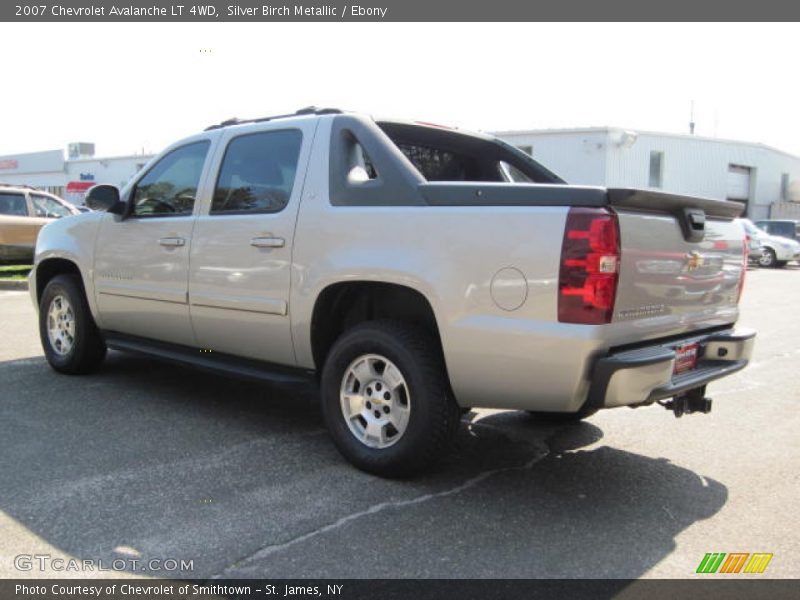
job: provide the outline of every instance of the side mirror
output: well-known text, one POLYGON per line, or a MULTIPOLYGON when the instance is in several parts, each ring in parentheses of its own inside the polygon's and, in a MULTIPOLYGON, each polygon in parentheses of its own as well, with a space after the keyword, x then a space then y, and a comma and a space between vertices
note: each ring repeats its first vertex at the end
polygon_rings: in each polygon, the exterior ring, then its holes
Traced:
POLYGON ((99 211, 103 211, 119 215, 123 214, 125 206, 120 197, 120 193, 118 188, 112 185, 102 184, 91 187, 86 194, 84 202, 86 206, 93 210, 99 211))

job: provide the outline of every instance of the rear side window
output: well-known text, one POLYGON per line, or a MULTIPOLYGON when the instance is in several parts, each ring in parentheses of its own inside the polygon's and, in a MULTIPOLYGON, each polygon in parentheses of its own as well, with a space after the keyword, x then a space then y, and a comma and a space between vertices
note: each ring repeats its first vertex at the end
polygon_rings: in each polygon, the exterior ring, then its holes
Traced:
POLYGON ((0 214, 14 216, 28 216, 27 205, 24 195, 18 194, 0 193, 0 214))
POLYGON ((211 214, 265 213, 279 212, 288 205, 295 179, 302 140, 302 132, 292 129, 242 135, 231 140, 225 152, 214 193, 211 214))
POLYGON ((137 184, 133 196, 133 215, 140 217, 184 216, 192 214, 199 182, 209 145, 209 141, 200 141, 177 148, 160 159, 142 178, 137 184))

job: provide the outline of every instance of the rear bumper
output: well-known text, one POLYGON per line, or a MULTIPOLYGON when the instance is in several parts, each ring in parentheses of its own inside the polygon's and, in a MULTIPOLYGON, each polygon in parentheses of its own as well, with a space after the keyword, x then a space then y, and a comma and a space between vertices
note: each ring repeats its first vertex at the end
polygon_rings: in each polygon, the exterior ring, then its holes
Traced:
POLYGON ((685 393, 743 369, 750 361, 756 333, 747 329, 733 329, 684 339, 665 344, 655 345, 610 354, 598 360, 592 371, 592 381, 586 405, 592 408, 607 408, 646 404, 685 393), (689 343, 699 343, 699 357, 696 369, 677 375, 673 375, 676 354, 674 348, 689 343))

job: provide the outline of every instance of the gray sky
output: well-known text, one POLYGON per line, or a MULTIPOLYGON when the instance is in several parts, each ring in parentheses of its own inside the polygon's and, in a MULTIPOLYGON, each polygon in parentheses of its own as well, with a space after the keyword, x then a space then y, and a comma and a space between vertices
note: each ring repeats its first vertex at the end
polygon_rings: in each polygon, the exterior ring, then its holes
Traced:
POLYGON ((800 155, 800 109, 797 59, 800 24, 345 24, 334 23, 100 24, 1 23, 0 30, 4 91, 0 114, 0 155, 65 147, 69 141, 95 142, 99 156, 159 150, 170 142, 232 116, 251 117, 287 112, 312 104, 358 110, 378 115, 431 121, 470 129, 497 130, 607 125, 685 133, 688 128, 690 100, 694 100, 698 134, 762 142, 800 155))

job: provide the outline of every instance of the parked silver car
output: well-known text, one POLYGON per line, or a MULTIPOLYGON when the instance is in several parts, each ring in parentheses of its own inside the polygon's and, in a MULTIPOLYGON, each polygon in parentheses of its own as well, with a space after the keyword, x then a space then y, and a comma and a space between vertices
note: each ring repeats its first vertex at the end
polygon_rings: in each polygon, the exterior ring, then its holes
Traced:
POLYGON ((756 226, 753 222, 748 219, 738 219, 747 234, 761 246, 761 254, 758 262, 760 266, 769 268, 772 267, 783 267, 790 261, 800 261, 800 243, 794 240, 770 234, 756 226))

